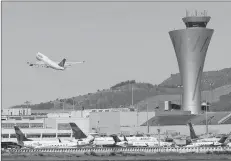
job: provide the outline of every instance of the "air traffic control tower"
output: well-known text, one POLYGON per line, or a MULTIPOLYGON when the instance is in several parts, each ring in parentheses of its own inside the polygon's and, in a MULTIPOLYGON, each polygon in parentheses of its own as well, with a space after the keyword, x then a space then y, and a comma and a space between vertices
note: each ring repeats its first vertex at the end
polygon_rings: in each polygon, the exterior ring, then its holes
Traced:
POLYGON ((192 114, 199 114, 201 111, 201 78, 203 70, 206 55, 211 38, 214 31, 215 30, 206 28, 208 22, 209 22, 210 18, 205 11, 203 13, 197 14, 197 10, 193 15, 189 15, 189 12, 186 11, 186 16, 182 19, 186 26, 186 29, 174 30, 169 32, 169 34, 173 44, 177 59, 180 73, 181 77, 181 82, 183 86, 183 110, 187 111, 191 111, 192 114))

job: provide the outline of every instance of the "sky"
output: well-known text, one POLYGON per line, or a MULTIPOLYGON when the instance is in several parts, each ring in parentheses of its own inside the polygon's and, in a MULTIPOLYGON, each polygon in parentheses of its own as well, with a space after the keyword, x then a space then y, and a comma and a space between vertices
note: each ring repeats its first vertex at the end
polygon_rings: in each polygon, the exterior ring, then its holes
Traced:
POLYGON ((62 2, 2 2, 2 108, 7 108, 11 106, 22 104, 27 100, 34 104, 54 100, 57 98, 66 98, 95 92, 99 89, 107 89, 119 82, 133 79, 139 82, 145 82, 155 84, 159 84, 166 79, 172 74, 179 72, 178 66, 174 50, 168 32, 175 29, 185 29, 182 19, 185 15, 186 9, 192 11, 196 9, 199 11, 207 10, 211 19, 206 28, 215 29, 209 46, 204 66, 204 71, 213 70, 218 70, 230 67, 231 54, 230 53, 230 37, 231 21, 228 15, 231 15, 231 3, 174 2, 62 2), (54 61, 60 61, 65 58, 69 61, 80 61, 85 60, 86 64, 78 64, 65 71, 56 71, 52 69, 40 68, 31 68, 26 63, 27 61, 36 62, 35 54, 39 51, 54 61))

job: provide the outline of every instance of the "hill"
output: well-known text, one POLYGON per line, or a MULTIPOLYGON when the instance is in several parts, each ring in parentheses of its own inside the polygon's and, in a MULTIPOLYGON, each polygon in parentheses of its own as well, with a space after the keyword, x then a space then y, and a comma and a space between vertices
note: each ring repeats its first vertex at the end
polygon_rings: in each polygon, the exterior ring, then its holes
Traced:
MULTIPOLYGON (((211 71, 203 72, 202 77, 202 82, 201 80, 202 85, 202 89, 203 91, 208 90, 211 88, 217 88, 231 83, 231 68, 227 68, 217 71, 211 71)), ((167 79, 162 82, 159 86, 167 87, 171 88, 175 88, 181 85, 181 80, 180 73, 176 73, 178 74, 173 74, 167 79)))
MULTIPOLYGON (((63 109, 67 110, 73 109, 73 101, 75 110, 85 108, 85 109, 104 108, 109 108, 126 107, 132 105, 132 87, 133 89, 133 104, 137 104, 141 105, 140 110, 146 110, 146 107, 142 105, 144 102, 149 102, 150 110, 156 107, 158 103, 162 102, 166 100, 170 100, 177 104, 180 104, 179 100, 181 99, 182 90, 180 74, 178 73, 176 74, 172 74, 168 79, 164 80, 161 84, 157 85, 153 85, 149 83, 138 83, 134 80, 122 82, 114 85, 109 89, 98 91, 94 93, 89 93, 85 95, 73 97, 74 98, 58 99, 52 101, 28 106, 33 110, 42 110, 40 109, 49 110, 58 110, 63 109)), ((231 111, 231 85, 231 68, 226 68, 219 71, 211 71, 203 72, 202 79, 202 100, 212 100, 211 109, 215 110, 222 110, 231 111), (208 98, 209 93, 211 98, 208 98), (213 96, 210 95, 213 93, 213 96), (213 90, 213 92, 210 91, 213 90)), ((18 108, 26 105, 18 105, 11 108, 18 108)))

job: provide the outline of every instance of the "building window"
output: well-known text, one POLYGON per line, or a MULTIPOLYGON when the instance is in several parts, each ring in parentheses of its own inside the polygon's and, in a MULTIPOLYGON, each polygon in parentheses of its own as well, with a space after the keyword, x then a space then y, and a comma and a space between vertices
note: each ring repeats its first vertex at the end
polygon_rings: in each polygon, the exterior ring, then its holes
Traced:
POLYGON ((30 127, 33 128, 43 128, 43 123, 30 123, 30 127))
POLYGON ((16 125, 20 128, 29 128, 29 123, 17 123, 16 125))
POLYGON ((55 138, 56 136, 56 134, 54 133, 45 133, 47 134, 42 134, 42 138, 55 138))
POLYGON ((1 137, 4 138, 9 138, 9 134, 2 134, 1 137))
POLYGON ((71 137, 71 134, 69 133, 58 133, 58 135, 56 136, 61 137, 71 137))
POLYGON ((2 123, 2 128, 7 129, 12 129, 14 126, 14 124, 12 123, 2 123))
POLYGON ((27 138, 40 138, 41 136, 41 134, 27 134, 27 138))
POLYGON ((16 138, 16 134, 10 134, 10 138, 16 138))
POLYGON ((71 128, 69 124, 70 123, 59 123, 58 126, 58 130, 71 130, 71 128))

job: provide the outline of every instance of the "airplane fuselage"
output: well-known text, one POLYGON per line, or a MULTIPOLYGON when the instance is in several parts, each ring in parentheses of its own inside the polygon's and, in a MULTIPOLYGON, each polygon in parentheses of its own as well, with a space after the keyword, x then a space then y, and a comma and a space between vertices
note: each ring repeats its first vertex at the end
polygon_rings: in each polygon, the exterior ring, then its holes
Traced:
POLYGON ((224 144, 218 141, 208 141, 210 140, 206 141, 203 140, 201 141, 192 142, 191 144, 185 146, 188 147, 192 147, 207 146, 220 146, 224 145, 224 144))
POLYGON ((43 140, 45 141, 24 141, 23 143, 25 147, 34 148, 42 146, 50 145, 54 144, 58 144, 58 141, 47 141, 43 140))
MULTIPOLYGON (((147 147, 145 146, 155 147, 160 145, 161 146, 172 146, 173 143, 171 142, 165 142, 160 140, 160 143, 157 138, 153 137, 149 137, 143 136, 145 137, 126 137, 128 141, 128 144, 131 146, 140 146, 147 147)), ((122 140, 124 140, 123 137, 118 137, 122 140)))
POLYGON ((65 68, 60 66, 55 62, 50 59, 46 56, 40 53, 39 52, 36 56, 36 59, 40 61, 43 61, 48 67, 58 70, 64 70, 65 68))
POLYGON ((91 145, 91 140, 86 138, 87 139, 77 139, 69 140, 66 142, 74 143, 72 142, 76 143, 77 146, 82 146, 91 145))
POLYGON ((93 142, 93 145, 100 146, 107 146, 111 147, 115 146, 124 147, 127 145, 127 141, 125 141, 115 142, 113 138, 111 137, 96 137, 93 142))
POLYGON ((71 147, 75 147, 77 146, 77 142, 67 142, 61 143, 57 141, 24 141, 23 144, 24 142, 24 147, 33 148, 56 148, 71 147))

